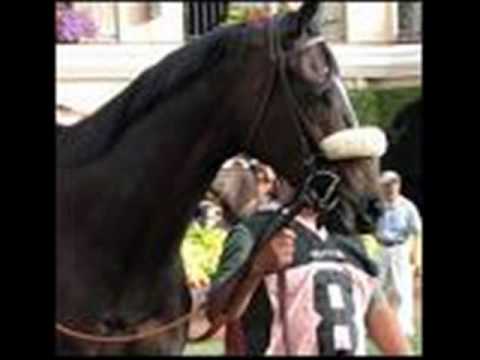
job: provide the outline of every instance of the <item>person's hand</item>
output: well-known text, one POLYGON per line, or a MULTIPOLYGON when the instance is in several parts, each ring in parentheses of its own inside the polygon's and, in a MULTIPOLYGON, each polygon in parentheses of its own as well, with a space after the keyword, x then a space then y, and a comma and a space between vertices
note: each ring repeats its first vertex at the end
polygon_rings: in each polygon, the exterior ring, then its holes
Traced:
POLYGON ((252 275, 259 276, 279 271, 289 265, 293 262, 294 249, 294 242, 296 238, 295 232, 289 228, 283 228, 270 240, 255 258, 253 264, 251 272, 252 275))
POLYGON ((187 281, 187 286, 192 289, 199 289, 206 288, 208 285, 209 287, 210 282, 208 278, 198 278, 194 279, 192 278, 188 278, 187 281))

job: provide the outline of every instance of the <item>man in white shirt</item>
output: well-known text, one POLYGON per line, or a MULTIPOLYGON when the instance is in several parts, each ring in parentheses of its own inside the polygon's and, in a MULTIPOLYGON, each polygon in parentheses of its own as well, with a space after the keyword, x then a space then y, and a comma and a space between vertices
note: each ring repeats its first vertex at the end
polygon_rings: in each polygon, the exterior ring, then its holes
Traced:
POLYGON ((422 228, 422 222, 418 210, 415 205, 401 194, 401 178, 399 174, 393 171, 385 171, 381 177, 384 199, 384 213, 379 221, 376 235, 377 239, 382 246, 379 265, 381 282, 385 288, 391 288, 399 319, 403 332, 407 336, 413 336, 415 332, 413 321, 413 276, 411 260, 417 265, 414 273, 419 273, 419 256, 411 256, 413 247, 419 244, 422 228))

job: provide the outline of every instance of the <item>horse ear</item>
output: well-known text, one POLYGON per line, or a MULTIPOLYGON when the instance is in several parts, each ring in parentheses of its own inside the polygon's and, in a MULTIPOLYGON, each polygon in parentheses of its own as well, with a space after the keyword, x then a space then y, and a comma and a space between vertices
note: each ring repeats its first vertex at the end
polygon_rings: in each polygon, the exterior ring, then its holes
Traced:
POLYGON ((317 1, 314 2, 306 1, 298 11, 298 35, 305 33, 310 36, 315 36, 320 35, 320 20, 322 13, 323 4, 317 1))

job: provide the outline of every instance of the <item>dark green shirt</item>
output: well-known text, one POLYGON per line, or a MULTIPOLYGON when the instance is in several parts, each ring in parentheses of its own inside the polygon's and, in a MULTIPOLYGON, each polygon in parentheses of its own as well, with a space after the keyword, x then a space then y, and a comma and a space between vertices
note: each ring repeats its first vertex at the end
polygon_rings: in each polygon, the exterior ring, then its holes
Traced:
MULTIPOLYGON (((299 266, 313 261, 312 254, 316 252, 324 254, 324 260, 347 261, 373 276, 377 274, 377 267, 369 258, 360 240, 355 240, 340 236, 330 236, 324 241, 320 240, 318 235, 297 221, 293 221, 290 226, 296 233, 294 260, 291 267, 299 266), (335 258, 338 252, 343 253, 343 258, 335 258)), ((257 213, 234 226, 225 241, 224 248, 216 273, 212 279, 213 283, 222 281, 234 274, 250 255, 256 239, 272 220, 274 215, 273 211, 266 211, 257 213)), ((242 328, 244 329, 249 355, 260 355, 264 353, 269 343, 270 335, 270 327, 273 317, 273 313, 265 284, 263 282, 255 293, 241 318, 242 328)))

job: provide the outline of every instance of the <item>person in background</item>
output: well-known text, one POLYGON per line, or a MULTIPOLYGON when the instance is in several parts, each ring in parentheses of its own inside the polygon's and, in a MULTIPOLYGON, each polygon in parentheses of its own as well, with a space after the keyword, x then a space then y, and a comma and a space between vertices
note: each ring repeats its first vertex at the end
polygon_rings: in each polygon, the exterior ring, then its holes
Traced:
POLYGON ((276 175, 274 171, 270 166, 260 163, 256 163, 253 167, 253 173, 254 171, 257 186, 256 209, 258 209, 271 203, 274 199, 275 184, 276 180, 276 175))
POLYGON ((422 222, 417 208, 411 201, 401 194, 401 177, 397 172, 389 170, 382 173, 380 181, 383 189, 384 212, 378 223, 376 237, 381 246, 379 264, 381 281, 390 298, 397 312, 403 333, 407 336, 415 335, 414 316, 414 308, 413 279, 414 275, 419 276, 421 267, 420 244, 422 229, 422 222))

